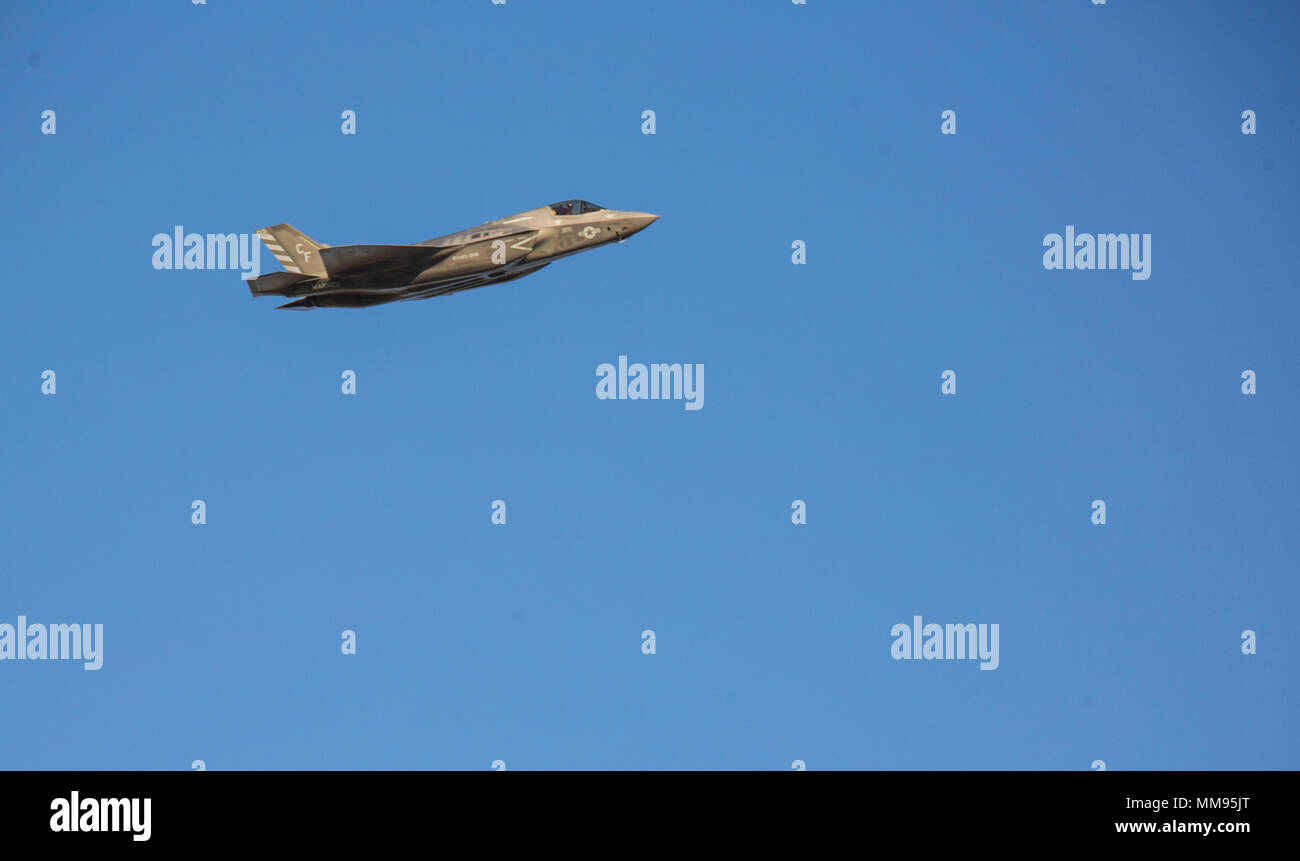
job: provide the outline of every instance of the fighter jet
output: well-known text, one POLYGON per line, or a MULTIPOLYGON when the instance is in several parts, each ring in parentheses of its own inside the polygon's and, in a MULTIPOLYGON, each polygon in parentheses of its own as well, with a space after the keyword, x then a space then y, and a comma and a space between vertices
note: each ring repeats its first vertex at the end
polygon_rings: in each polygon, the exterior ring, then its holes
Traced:
POLYGON ((253 296, 300 297, 277 308, 302 310, 326 307, 363 307, 403 300, 428 298, 513 280, 543 268, 555 260, 629 237, 658 219, 654 214, 610 210, 583 200, 570 200, 530 210, 449 235, 409 245, 354 245, 333 247, 313 241, 287 223, 260 229, 257 234, 286 269, 247 281, 253 296))

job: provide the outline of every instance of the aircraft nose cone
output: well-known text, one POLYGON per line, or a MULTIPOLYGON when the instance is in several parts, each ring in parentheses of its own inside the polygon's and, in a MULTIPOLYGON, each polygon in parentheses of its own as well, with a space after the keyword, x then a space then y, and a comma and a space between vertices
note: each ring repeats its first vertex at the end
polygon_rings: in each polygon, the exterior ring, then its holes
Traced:
POLYGON ((629 235, 636 233, 644 229, 657 220, 659 216, 655 214, 635 212, 633 213, 627 213, 625 220, 629 228, 629 235))

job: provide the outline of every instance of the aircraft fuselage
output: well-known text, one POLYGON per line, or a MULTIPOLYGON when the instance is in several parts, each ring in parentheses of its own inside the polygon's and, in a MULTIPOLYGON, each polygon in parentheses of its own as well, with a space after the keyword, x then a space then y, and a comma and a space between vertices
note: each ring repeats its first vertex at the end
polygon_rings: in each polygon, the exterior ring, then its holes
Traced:
POLYGON ((583 201, 569 201, 512 215, 455 233, 407 246, 319 246, 286 224, 264 229, 259 234, 288 271, 250 281, 252 294, 302 297, 281 308, 360 307, 402 300, 427 298, 512 280, 531 273, 560 258, 622 240, 645 228, 659 217, 646 213, 608 210, 583 201))

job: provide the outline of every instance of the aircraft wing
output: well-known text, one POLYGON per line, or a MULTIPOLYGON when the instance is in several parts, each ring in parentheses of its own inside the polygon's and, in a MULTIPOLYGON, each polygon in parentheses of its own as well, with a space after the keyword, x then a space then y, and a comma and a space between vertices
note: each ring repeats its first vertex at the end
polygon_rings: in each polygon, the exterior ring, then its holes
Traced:
POLYGON ((432 262, 453 249, 447 247, 402 245, 351 245, 323 248, 319 252, 323 264, 331 277, 360 269, 384 269, 432 262))

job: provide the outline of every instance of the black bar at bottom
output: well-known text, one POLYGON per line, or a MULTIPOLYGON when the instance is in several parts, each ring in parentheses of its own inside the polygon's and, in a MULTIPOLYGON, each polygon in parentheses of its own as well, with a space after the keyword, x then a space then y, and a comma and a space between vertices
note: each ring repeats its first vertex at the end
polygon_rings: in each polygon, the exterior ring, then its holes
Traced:
POLYGON ((848 839, 853 847, 903 837, 957 844, 1014 846, 1091 844, 1100 840, 1183 847, 1192 842, 1227 851, 1258 835, 1285 839, 1281 819, 1295 789, 1294 772, 774 772, 770 773, 466 772, 11 772, 0 775, 0 832, 8 840, 51 848, 166 848, 319 847, 333 851, 405 842, 435 848, 463 838, 486 849, 518 845, 533 849, 595 845, 610 853, 635 853, 650 846, 753 845, 770 850, 848 839))

